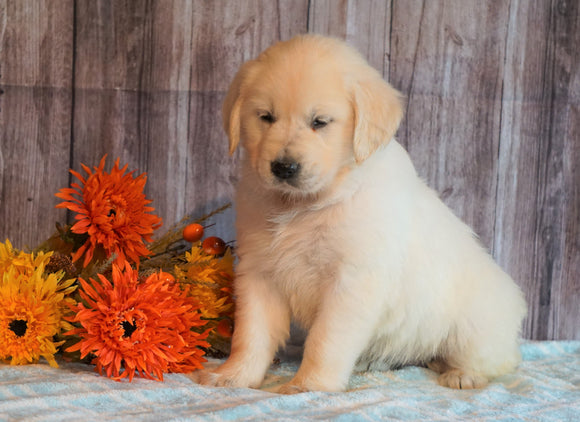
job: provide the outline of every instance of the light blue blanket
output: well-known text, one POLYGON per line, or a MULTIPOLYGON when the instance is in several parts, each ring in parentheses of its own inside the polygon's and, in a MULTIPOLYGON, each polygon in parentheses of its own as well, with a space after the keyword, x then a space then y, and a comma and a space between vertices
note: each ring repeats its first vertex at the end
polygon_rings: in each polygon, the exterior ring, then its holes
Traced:
MULTIPOLYGON (((394 420, 417 421, 481 420, 500 421, 522 420, 531 421, 580 421, 580 342, 527 342, 521 346, 524 360, 517 372, 494 380, 487 388, 481 390, 459 391, 437 386, 435 373, 423 368, 410 367, 395 371, 356 374, 352 377, 349 391, 342 393, 306 393, 290 396, 282 396, 266 391, 288 380, 297 369, 297 362, 272 365, 262 390, 208 388, 197 385, 185 375, 170 374, 163 383, 136 378, 133 382, 115 382, 96 374, 89 365, 64 363, 57 370, 43 364, 15 367, 0 364, 0 421, 133 421, 244 420, 248 421, 271 420, 336 420, 341 421, 394 420)), ((212 361, 210 366, 220 362, 212 361)))

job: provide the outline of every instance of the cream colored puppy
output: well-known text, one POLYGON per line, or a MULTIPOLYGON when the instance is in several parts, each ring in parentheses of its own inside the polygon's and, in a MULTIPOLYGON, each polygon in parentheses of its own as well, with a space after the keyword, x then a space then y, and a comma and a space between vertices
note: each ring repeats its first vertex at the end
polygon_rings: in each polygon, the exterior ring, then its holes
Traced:
POLYGON ((231 86, 224 103, 224 121, 232 153, 240 141, 245 151, 237 196, 237 236, 239 261, 235 286, 237 309, 231 356, 219 369, 201 374, 201 383, 220 386, 259 387, 277 349, 287 341, 291 318, 308 331, 303 359, 296 376, 279 390, 283 393, 317 390, 337 391, 345 389, 354 368, 381 368, 424 363, 440 373, 439 383, 454 388, 482 387, 488 379, 513 370, 519 362, 518 335, 526 307, 520 290, 478 243, 469 228, 459 220, 419 178, 406 152, 393 138, 403 114, 399 95, 359 54, 340 41, 310 34, 277 44, 242 66, 231 86))

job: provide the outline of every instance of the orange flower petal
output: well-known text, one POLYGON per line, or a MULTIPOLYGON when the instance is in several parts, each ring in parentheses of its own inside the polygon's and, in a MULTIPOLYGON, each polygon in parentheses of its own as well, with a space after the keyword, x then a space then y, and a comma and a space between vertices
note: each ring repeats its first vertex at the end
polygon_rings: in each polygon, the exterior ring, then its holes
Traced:
POLYGON ((85 177, 73 170, 69 171, 81 182, 71 184, 72 188, 63 188, 55 195, 64 201, 57 205, 57 208, 65 208, 76 213, 74 218, 78 221, 71 229, 74 233, 90 235, 85 244, 74 253, 73 260, 77 261, 84 255, 83 265, 87 266, 93 257, 94 251, 98 246, 102 247, 109 258, 116 253, 119 262, 126 258, 137 264, 141 257, 150 254, 144 242, 150 242, 152 233, 163 224, 161 218, 151 213, 154 209, 148 206, 152 201, 147 200, 143 192, 147 178, 145 174, 134 177, 133 172, 126 173, 128 165, 119 169, 119 159, 116 160, 112 170, 108 173, 104 171, 106 155, 101 160, 98 167, 91 169, 84 164, 80 165, 87 175, 85 177))
POLYGON ((99 282, 92 279, 88 282, 80 280, 81 294, 92 299, 92 303, 86 300, 89 310, 81 304, 76 305, 77 314, 75 319, 79 321, 82 327, 73 333, 81 338, 80 342, 72 346, 67 350, 80 350, 84 354, 92 353, 96 356, 95 363, 100 373, 117 380, 128 377, 130 381, 136 375, 152 379, 163 380, 163 372, 175 372, 191 370, 202 367, 204 352, 198 347, 209 347, 205 340, 210 330, 202 334, 192 332, 191 327, 206 324, 200 317, 196 302, 180 289, 178 283, 166 283, 163 273, 149 277, 142 282, 138 282, 138 274, 127 261, 119 265, 113 263, 112 272, 112 284, 105 276, 99 275, 99 282))

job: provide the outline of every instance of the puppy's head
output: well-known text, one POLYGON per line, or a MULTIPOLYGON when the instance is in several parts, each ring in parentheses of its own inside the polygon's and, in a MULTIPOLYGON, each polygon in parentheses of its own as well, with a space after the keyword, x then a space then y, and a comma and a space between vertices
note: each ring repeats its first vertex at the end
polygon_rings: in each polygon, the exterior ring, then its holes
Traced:
POLYGON ((234 151, 240 141, 247 151, 250 165, 267 188, 294 196, 316 194, 329 188, 345 173, 362 162, 381 146, 389 142, 394 135, 403 116, 399 94, 354 50, 339 40, 312 35, 303 35, 270 47, 256 59, 245 63, 234 78, 226 97, 223 108, 223 121, 230 143, 230 153, 234 151))

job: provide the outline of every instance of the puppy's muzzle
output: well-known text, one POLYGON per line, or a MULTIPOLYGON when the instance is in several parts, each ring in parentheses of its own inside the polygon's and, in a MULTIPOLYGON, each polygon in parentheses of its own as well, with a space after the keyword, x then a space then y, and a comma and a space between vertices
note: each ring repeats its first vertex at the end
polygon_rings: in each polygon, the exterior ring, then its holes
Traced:
POLYGON ((278 180, 286 182, 291 183, 296 180, 301 168, 300 164, 291 160, 283 159, 271 162, 271 172, 278 180))

